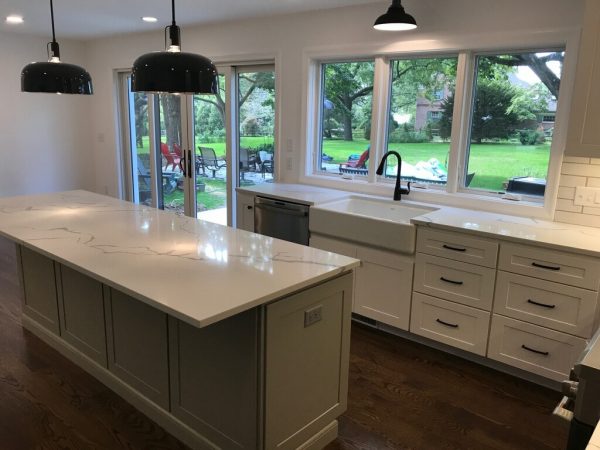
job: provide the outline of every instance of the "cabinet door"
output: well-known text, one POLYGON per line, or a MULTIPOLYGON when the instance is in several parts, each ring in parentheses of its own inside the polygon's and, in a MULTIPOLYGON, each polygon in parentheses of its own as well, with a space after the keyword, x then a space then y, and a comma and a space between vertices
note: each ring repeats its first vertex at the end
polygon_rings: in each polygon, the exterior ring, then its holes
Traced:
POLYGON ((93 360, 106 368, 106 340, 104 316, 103 288, 101 283, 81 273, 62 265, 58 265, 60 276, 60 287, 59 304, 61 331, 61 335, 64 340, 93 360))
POLYGON ((38 323, 56 334, 60 332, 55 275, 55 266, 52 260, 40 254, 19 245, 17 254, 20 262, 19 265, 21 276, 21 282, 23 289, 23 313, 38 323))
POLYGON ((354 258, 356 258, 357 248, 356 250, 356 245, 350 243, 316 234, 312 232, 310 239, 310 247, 311 247, 327 251, 354 258))
POLYGON ((261 349, 258 310, 255 308, 203 328, 197 328, 170 316, 169 323, 170 369, 171 379, 171 411, 176 417, 212 442, 216 447, 226 449, 258 449, 259 409, 259 361, 261 349))
POLYGON ((346 275, 268 305, 266 309, 265 402, 265 449, 297 449, 311 437, 330 424, 346 410, 348 378, 352 277, 346 275))
POLYGON ((413 258, 360 246, 357 246, 357 258, 361 260, 361 266, 356 271, 354 312, 404 330, 408 330, 410 314, 413 271, 414 263, 413 258))
POLYGON ((163 408, 169 410, 168 335, 166 314, 117 290, 106 288, 107 306, 106 326, 108 337, 108 366, 110 371, 130 386, 163 408))
POLYGON ((236 228, 244 230, 254 232, 254 195, 241 192, 237 192, 236 221, 236 228))
POLYGON ((596 0, 586 0, 582 37, 579 49, 577 68, 569 121, 569 125, 565 150, 565 155, 571 156, 600 157, 600 128, 598 124, 600 120, 600 85, 598 81, 600 77, 600 29, 597 24, 600 23, 600 3, 596 0))

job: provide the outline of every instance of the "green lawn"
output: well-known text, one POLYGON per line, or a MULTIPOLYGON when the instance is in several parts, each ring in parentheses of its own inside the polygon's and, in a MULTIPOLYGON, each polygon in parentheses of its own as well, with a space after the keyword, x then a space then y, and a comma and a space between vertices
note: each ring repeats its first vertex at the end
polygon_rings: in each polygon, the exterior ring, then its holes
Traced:
MULTIPOLYGON (((469 187, 490 190, 503 190, 503 184, 510 178, 520 176, 530 176, 540 178, 546 178, 550 149, 550 143, 532 146, 525 146, 518 143, 484 143, 486 144, 471 144, 468 172, 474 172, 475 175, 469 187)), ((390 144, 389 149, 396 150, 402 155, 403 161, 413 164, 435 158, 445 166, 450 145, 448 143, 433 143, 390 144)), ((355 139, 354 141, 332 140, 323 140, 323 152, 333 158, 332 163, 344 163, 350 154, 360 154, 369 146, 369 141, 362 139, 355 139)), ((211 181, 207 183, 206 193, 198 193, 199 201, 210 209, 224 205, 224 193, 221 199, 219 192, 224 189, 224 182, 211 181)), ((262 144, 273 142, 272 138, 260 137, 242 137, 242 147, 255 148, 262 144)), ((212 147, 219 156, 225 156, 225 142, 205 144, 197 141, 197 145, 212 147)), ((144 146, 138 149, 138 153, 148 153, 148 138, 144 136, 144 146)), ((391 165, 396 163, 390 160, 391 165)))
MULTIPOLYGON (((502 190, 504 182, 513 177, 520 176, 530 176, 540 178, 546 177, 550 151, 550 143, 532 146, 525 146, 518 143, 485 143, 485 144, 471 144, 468 172, 474 172, 475 175, 469 187, 491 190, 502 190)), ((424 143, 418 144, 410 143, 408 144, 389 144, 389 150, 396 150, 401 154, 403 161, 413 164, 434 158, 444 165, 449 151, 450 143, 424 143)), ((370 143, 366 140, 360 138, 353 141, 331 140, 323 140, 323 152, 333 158, 333 163, 341 163, 347 161, 349 154, 361 154, 370 143)))
MULTIPOLYGON (((259 136, 250 136, 248 137, 242 137, 240 143, 242 147, 250 149, 257 148, 262 145, 267 144, 273 144, 273 137, 259 136)), ((200 146, 214 148, 216 156, 225 157, 226 142, 206 143, 196 139, 196 153, 198 153, 198 147, 200 146)), ((137 148, 137 154, 149 154, 149 139, 147 135, 142 137, 143 146, 137 148)))
MULTIPOLYGON (((225 181, 223 180, 200 177, 197 181, 205 184, 205 192, 197 192, 197 199, 198 211, 210 210, 227 206, 226 205, 226 198, 227 194, 225 181)), ((182 206, 184 194, 182 190, 177 189, 170 194, 166 194, 164 197, 164 203, 174 206, 182 206)))

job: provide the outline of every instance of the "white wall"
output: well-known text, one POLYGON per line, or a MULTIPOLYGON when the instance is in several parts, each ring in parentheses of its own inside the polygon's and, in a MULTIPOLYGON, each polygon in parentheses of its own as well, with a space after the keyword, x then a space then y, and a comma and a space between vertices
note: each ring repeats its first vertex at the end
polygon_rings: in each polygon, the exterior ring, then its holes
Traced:
MULTIPOLYGON (((5 32, 0 34, 0 101, 0 196, 56 191, 80 188, 95 189, 92 150, 89 145, 89 115, 90 97, 25 93, 20 92, 20 72, 27 63, 46 60, 46 39, 5 32)), ((63 61, 81 64, 84 58, 84 44, 60 41, 63 61)))
MULTIPOLYGON (((286 181, 295 181, 300 173, 304 67, 305 53, 325 47, 368 48, 375 53, 393 47, 397 49, 439 45, 476 46, 482 41, 499 42, 504 38, 509 39, 516 34, 538 35, 564 29, 578 29, 582 22, 583 0, 446 0, 404 0, 405 8, 418 19, 419 29, 405 34, 376 32, 372 28, 373 20, 389 6, 389 2, 308 13, 231 22, 183 29, 183 50, 204 54, 218 61, 237 55, 242 59, 247 55, 276 55, 280 85, 280 147, 286 149, 290 140, 293 151, 278 158, 279 163, 287 158, 294 158, 292 171, 283 170, 286 164, 279 166, 280 178, 286 181)), ((92 109, 92 146, 95 157, 97 191, 117 195, 117 169, 118 162, 115 108, 114 69, 130 67, 135 58, 145 52, 162 49, 163 37, 161 32, 148 33, 107 38, 88 43, 88 69, 92 74, 97 92, 92 109)))

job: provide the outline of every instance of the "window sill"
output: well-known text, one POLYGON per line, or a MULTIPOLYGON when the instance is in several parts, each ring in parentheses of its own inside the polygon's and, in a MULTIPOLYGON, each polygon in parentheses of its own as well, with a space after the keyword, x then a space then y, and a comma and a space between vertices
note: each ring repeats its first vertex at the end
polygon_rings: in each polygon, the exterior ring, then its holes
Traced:
MULTIPOLYGON (((440 189, 430 188, 414 188, 409 195, 410 200, 437 205, 454 207, 476 211, 481 211, 548 220, 553 220, 553 215, 548 206, 548 198, 543 202, 537 202, 526 200, 510 200, 500 197, 470 192, 449 193, 440 189)), ((369 183, 367 179, 344 179, 338 176, 313 174, 301 177, 299 181, 306 184, 347 191, 354 193, 380 196, 392 199, 394 183, 386 182, 369 183)))

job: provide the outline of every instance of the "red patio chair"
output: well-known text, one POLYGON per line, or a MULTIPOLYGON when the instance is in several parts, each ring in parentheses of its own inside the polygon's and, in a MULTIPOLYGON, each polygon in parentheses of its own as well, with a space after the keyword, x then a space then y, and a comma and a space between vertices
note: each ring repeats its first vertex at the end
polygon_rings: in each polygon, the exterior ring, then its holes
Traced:
POLYGON ((160 147, 161 153, 165 159, 166 163, 164 169, 166 170, 171 164, 172 170, 176 170, 179 166, 181 159, 182 158, 175 153, 171 153, 167 144, 162 142, 161 141, 160 147))

